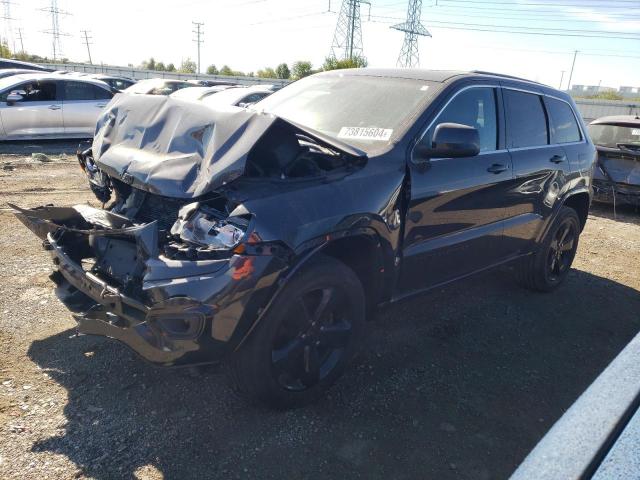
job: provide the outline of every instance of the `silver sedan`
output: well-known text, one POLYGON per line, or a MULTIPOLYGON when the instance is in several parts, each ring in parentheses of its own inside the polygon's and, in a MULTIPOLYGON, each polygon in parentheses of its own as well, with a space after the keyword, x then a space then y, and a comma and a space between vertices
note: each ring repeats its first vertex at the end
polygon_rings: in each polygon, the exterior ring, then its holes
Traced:
POLYGON ((80 77, 73 77, 56 74, 45 74, 38 73, 11 76, 0 80, 0 140, 56 138, 92 138, 99 114, 114 95, 107 84, 98 80, 80 77))

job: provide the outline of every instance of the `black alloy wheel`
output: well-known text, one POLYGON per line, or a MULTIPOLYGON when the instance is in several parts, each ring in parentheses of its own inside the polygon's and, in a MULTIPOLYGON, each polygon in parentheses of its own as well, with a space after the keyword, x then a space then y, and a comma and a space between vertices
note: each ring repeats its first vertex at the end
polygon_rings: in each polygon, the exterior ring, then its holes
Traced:
POLYGON ((549 246, 547 258, 548 274, 549 281, 556 282, 562 278, 571 265, 575 251, 574 247, 578 236, 577 226, 571 218, 566 218, 557 230, 549 246))
POLYGON ((349 316, 345 294, 335 287, 315 289, 301 293, 299 297, 290 303, 274 339, 271 358, 275 378, 283 388, 294 391, 301 391, 313 386, 328 376, 340 361, 346 350, 352 331, 352 322, 349 316))
POLYGON ((342 374, 358 349, 365 325, 365 295, 361 282, 353 270, 337 259, 318 254, 289 279, 244 343, 231 357, 229 373, 238 391, 249 398, 278 409, 299 407, 317 400, 342 374))

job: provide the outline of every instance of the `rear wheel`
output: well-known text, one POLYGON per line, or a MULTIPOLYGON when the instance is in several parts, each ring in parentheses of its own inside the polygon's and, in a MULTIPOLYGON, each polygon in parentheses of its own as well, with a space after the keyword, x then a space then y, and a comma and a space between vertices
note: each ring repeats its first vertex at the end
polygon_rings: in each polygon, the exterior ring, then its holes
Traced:
POLYGON ((549 292, 558 287, 566 278, 576 253, 580 232, 580 223, 577 213, 572 208, 563 206, 553 224, 547 233, 538 250, 532 255, 524 259, 518 267, 517 273, 519 282, 525 287, 535 290, 549 292))
POLYGON ((295 275, 285 287, 247 341, 233 357, 231 366, 234 382, 241 392, 274 408, 290 408, 303 405, 315 400, 339 377, 354 354, 363 329, 365 318, 365 301, 362 287, 355 273, 344 264, 330 257, 319 256, 295 275))

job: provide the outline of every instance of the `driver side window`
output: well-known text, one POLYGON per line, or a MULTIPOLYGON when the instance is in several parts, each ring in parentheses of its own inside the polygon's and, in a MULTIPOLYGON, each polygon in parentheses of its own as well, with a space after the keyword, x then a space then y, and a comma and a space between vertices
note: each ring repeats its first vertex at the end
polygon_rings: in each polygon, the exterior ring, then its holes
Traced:
POLYGON ((426 132, 424 139, 430 145, 435 128, 442 123, 454 123, 466 125, 478 129, 480 141, 480 152, 497 150, 497 123, 495 89, 488 87, 479 87, 465 90, 457 95, 453 99, 438 116, 431 128, 426 132))

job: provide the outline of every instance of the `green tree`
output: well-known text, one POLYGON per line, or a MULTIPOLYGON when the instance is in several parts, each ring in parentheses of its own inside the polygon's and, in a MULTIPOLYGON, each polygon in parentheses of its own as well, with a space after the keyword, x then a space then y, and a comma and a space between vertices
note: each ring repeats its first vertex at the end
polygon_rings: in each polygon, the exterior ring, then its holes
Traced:
POLYGON ((220 75, 229 76, 233 76, 234 74, 233 70, 227 65, 223 65, 219 72, 220 75))
POLYGON ((313 73, 312 68, 312 63, 308 61, 298 61, 293 63, 291 72, 291 76, 296 80, 307 76, 313 73))
POLYGON ((11 58, 12 54, 10 50, 6 41, 3 41, 0 45, 0 57, 5 58, 11 58))
POLYGON ((326 71, 331 70, 343 69, 354 68, 362 68, 366 67, 368 63, 366 58, 357 56, 350 59, 345 59, 339 60, 334 57, 326 57, 322 69, 326 71))
POLYGON ((164 63, 162 62, 157 62, 155 69, 157 71, 166 71, 166 67, 164 63))
POLYGON ((196 73, 197 69, 197 64, 189 57, 188 57, 184 60, 183 60, 180 68, 178 71, 181 73, 196 73))
POLYGON ((600 92, 594 95, 589 96, 586 98, 593 99, 614 100, 622 100, 623 96, 614 91, 607 91, 603 92, 600 92))
POLYGON ((213 65, 208 66, 206 70, 206 73, 210 75, 215 75, 219 74, 219 72, 215 65, 211 64, 213 65))
POLYGON ((275 71, 278 79, 289 79, 291 75, 290 69, 286 63, 282 63, 277 66, 275 71))
POLYGON ((176 70, 176 68, 174 64, 172 63, 170 63, 166 65, 166 71, 169 72, 175 72, 176 70))
POLYGON ((156 63, 154 58, 152 57, 148 60, 143 61, 141 65, 142 69, 153 70, 157 69, 156 68, 156 63))
POLYGON ((278 78, 276 72, 273 68, 269 67, 266 67, 266 68, 262 70, 258 70, 257 75, 260 78, 278 78))

